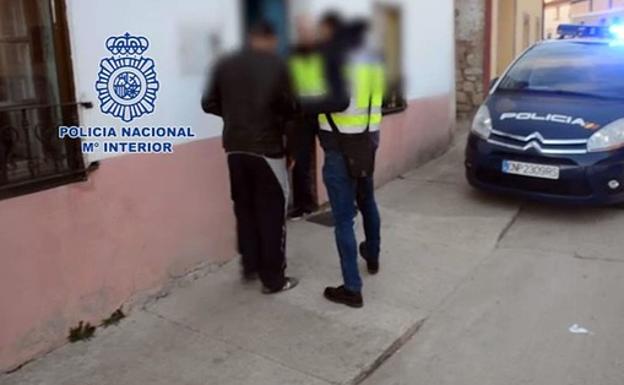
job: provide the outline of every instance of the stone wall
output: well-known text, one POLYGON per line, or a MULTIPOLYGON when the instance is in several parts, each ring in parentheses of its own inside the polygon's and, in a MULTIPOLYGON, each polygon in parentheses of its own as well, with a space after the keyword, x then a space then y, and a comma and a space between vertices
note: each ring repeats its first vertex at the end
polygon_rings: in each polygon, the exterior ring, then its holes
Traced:
POLYGON ((456 88, 457 114, 459 119, 469 119, 484 98, 484 89, 483 84, 484 70, 483 66, 484 62, 485 36, 485 0, 455 0, 456 54, 456 88))

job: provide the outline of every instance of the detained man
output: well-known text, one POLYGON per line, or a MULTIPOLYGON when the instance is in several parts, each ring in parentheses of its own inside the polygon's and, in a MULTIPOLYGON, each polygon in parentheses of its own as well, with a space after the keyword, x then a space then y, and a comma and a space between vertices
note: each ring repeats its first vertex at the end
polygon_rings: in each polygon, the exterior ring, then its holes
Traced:
POLYGON ((244 280, 252 280, 258 275, 264 287, 262 293, 271 294, 293 289, 299 280, 285 275, 286 263, 286 228, 285 223, 288 198, 288 178, 285 122, 297 114, 297 103, 291 87, 287 65, 277 56, 278 40, 272 25, 263 22, 251 27, 247 46, 239 52, 230 55, 217 62, 210 84, 202 98, 202 107, 205 112, 222 117, 224 122, 223 135, 223 146, 227 154, 230 176, 231 192, 237 224, 238 246, 242 259, 244 280))

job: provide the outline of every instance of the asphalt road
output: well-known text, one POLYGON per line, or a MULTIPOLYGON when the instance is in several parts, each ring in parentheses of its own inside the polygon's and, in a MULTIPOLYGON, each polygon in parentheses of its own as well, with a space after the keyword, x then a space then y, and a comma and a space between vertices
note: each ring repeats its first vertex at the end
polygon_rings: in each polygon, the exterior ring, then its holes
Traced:
MULTIPOLYGON (((463 247, 468 255, 480 248, 484 255, 479 264, 428 317, 420 330, 363 383, 367 385, 431 384, 442 385, 624 385, 624 210, 615 208, 587 208, 571 206, 550 206, 497 197, 473 191, 465 185, 462 167, 462 139, 457 146, 444 157, 405 177, 414 189, 406 191, 397 208, 402 212, 435 210, 442 216, 445 212, 458 221, 467 220, 465 229, 451 225, 433 241, 463 247), (491 218, 508 215, 510 208, 514 214, 504 226, 476 222, 478 216, 491 218), (482 236, 489 231, 497 235, 494 243, 482 248, 477 244, 493 239, 482 236)), ((382 193, 383 201, 391 203, 387 193, 382 193)))

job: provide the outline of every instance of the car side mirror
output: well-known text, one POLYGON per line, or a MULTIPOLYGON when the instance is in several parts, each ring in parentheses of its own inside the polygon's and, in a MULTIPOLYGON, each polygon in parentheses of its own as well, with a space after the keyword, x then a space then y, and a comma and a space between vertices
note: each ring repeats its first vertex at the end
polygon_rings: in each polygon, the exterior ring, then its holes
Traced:
POLYGON ((494 87, 498 82, 500 78, 499 77, 495 77, 497 78, 492 79, 489 84, 489 90, 492 90, 494 87))

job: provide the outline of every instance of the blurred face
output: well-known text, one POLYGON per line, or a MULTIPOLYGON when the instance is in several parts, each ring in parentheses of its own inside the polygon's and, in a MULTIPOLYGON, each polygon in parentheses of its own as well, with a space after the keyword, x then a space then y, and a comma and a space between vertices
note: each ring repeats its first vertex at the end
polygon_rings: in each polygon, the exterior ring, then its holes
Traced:
POLYGON ((316 32, 314 28, 313 24, 309 17, 305 16, 298 17, 296 22, 297 36, 301 44, 311 44, 315 43, 316 37, 316 32))
POLYGON ((275 36, 259 35, 252 35, 250 38, 250 45, 252 49, 261 51, 274 53, 277 52, 278 45, 278 41, 275 36))
POLYGON ((329 24, 330 23, 321 23, 319 26, 319 38, 322 42, 326 42, 332 40, 335 34, 335 30, 334 26, 329 24))

